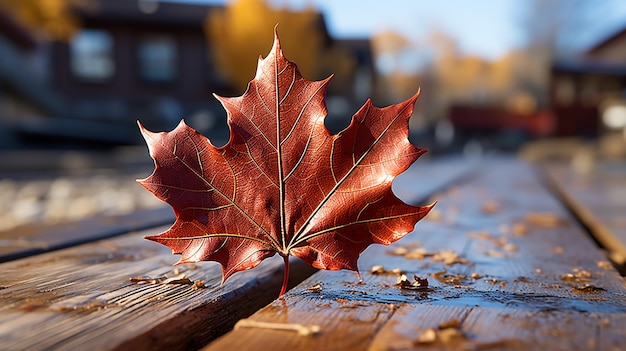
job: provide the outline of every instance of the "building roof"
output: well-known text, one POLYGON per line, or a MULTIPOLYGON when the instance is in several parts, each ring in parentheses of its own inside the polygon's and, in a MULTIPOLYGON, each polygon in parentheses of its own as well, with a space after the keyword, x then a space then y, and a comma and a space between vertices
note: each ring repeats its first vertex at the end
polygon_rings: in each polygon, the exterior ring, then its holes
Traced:
POLYGON ((209 12, 216 7, 202 4, 195 4, 164 2, 152 0, 96 0, 97 5, 94 9, 78 10, 79 15, 87 22, 129 23, 135 25, 151 25, 198 28, 203 26, 209 12))
POLYGON ((552 69, 556 72, 563 72, 587 74, 609 75, 626 77, 626 65, 620 63, 616 63, 598 60, 588 59, 580 59, 582 60, 570 61, 557 61, 553 63, 552 69))
POLYGON ((604 39, 598 42, 587 50, 586 53, 588 55, 592 55, 605 48, 612 45, 622 37, 626 36, 626 25, 622 29, 615 32, 604 39))

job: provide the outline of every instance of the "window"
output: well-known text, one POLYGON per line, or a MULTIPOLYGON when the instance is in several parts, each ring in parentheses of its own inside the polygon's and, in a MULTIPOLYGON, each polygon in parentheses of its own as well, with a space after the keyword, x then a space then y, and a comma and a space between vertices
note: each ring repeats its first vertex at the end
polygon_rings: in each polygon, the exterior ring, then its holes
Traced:
POLYGON ((110 79, 114 75, 115 67, 113 56, 113 39, 111 35, 104 30, 84 29, 75 35, 70 44, 70 63, 72 73, 77 77, 85 80, 98 82, 110 79))
POLYGON ((160 36, 145 37, 138 46, 139 73, 141 78, 147 81, 154 82, 171 82, 176 78, 178 73, 177 64, 178 58, 176 45, 176 41, 171 36, 164 35, 160 36))

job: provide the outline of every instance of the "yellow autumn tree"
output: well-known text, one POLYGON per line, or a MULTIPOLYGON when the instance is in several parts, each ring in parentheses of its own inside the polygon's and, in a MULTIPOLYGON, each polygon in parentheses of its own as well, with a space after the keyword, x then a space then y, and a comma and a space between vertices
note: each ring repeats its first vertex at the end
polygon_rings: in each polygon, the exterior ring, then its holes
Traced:
POLYGON ((404 100, 416 93, 416 90, 420 85, 417 72, 408 72, 401 69, 399 62, 403 53, 414 45, 409 39, 393 31, 386 30, 380 32, 373 36, 372 41, 372 45, 373 53, 379 63, 379 68, 382 72, 377 83, 377 95, 387 103, 391 103, 404 100))
POLYGON ((55 40, 69 40, 74 33, 80 28, 80 19, 73 13, 74 8, 91 9, 95 8, 96 4, 90 0, 0 0, 0 9, 10 14, 20 23, 48 39, 55 40))
POLYGON ((240 0, 232 2, 222 9, 211 11, 205 23, 205 29, 216 65, 236 89, 243 90, 254 75, 259 54, 266 55, 273 42, 273 29, 277 23, 283 51, 290 61, 296 62, 303 76, 311 80, 324 78, 332 72, 348 70, 353 67, 342 49, 332 46, 326 32, 321 14, 309 7, 301 11, 295 11, 287 9, 274 9, 262 0, 240 0))

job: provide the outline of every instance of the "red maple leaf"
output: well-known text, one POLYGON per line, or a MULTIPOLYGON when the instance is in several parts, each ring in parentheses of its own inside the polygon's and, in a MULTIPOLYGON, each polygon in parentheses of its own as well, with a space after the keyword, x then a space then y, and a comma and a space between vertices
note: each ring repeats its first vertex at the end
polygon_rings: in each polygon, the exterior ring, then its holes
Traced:
POLYGON ((325 92, 329 80, 309 81, 303 78, 295 65, 283 56, 277 34, 269 57, 259 59, 256 75, 242 96, 231 98, 217 97, 227 111, 231 137, 225 146, 217 148, 206 138, 182 122, 171 132, 153 133, 139 125, 155 164, 155 170, 148 178, 138 181, 159 198, 172 206, 178 219, 166 232, 146 238, 171 247, 174 254, 182 254, 179 262, 216 261, 222 265, 223 281, 236 272, 253 268, 263 260, 278 253, 285 259, 285 276, 280 295, 286 291, 290 255, 296 256, 317 268, 330 270, 347 269, 357 271, 357 260, 361 252, 372 243, 390 244, 412 231, 416 222, 427 214, 432 206, 415 207, 405 204, 394 195, 391 189, 392 180, 411 165, 426 150, 415 147, 408 141, 408 121, 419 93, 402 103, 384 108, 376 108, 369 99, 353 117, 351 124, 337 135, 331 135, 323 123, 326 115, 325 92))

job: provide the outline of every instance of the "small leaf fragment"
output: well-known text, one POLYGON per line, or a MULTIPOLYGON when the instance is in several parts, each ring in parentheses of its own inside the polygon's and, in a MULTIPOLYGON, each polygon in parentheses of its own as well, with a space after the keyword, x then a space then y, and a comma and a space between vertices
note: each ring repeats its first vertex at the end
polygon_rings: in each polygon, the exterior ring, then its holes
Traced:
POLYGON ((395 285, 398 285, 401 289, 414 290, 419 290, 428 288, 428 282, 427 278, 421 278, 414 274, 414 282, 409 281, 409 280, 405 274, 401 274, 398 279, 395 285))
POLYGON ((323 284, 322 283, 318 283, 308 288, 307 291, 315 293, 319 293, 322 292, 323 288, 323 284))
POLYGON ((598 293, 607 290, 604 288, 587 283, 585 284, 573 287, 573 290, 577 292, 594 293, 598 293))
POLYGON ((247 328, 256 328, 272 330, 295 331, 302 336, 312 336, 316 335, 321 332, 321 328, 317 325, 307 325, 292 323, 283 323, 261 322, 249 319, 243 319, 238 321, 235 325, 234 329, 247 328))
POLYGON ((179 273, 178 275, 171 277, 169 277, 162 282, 164 284, 193 284, 193 282, 187 277, 185 273, 179 273))
POLYGON ((425 344, 434 343, 437 339, 437 333, 434 328, 427 328, 423 333, 418 336, 417 341, 419 343, 425 344))
POLYGON ((375 265, 377 266, 373 266, 370 270, 369 273, 375 275, 397 275, 399 276, 404 274, 407 272, 405 272, 399 268, 395 268, 391 270, 386 270, 384 266, 380 265, 375 265))

